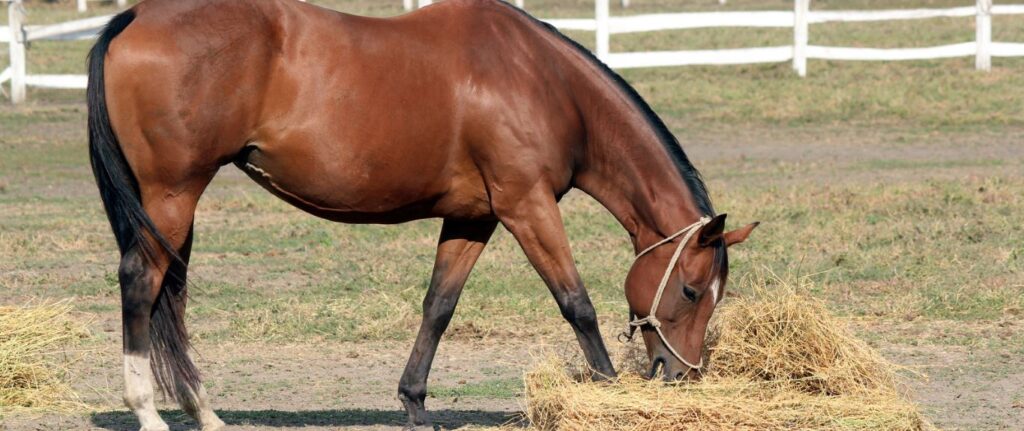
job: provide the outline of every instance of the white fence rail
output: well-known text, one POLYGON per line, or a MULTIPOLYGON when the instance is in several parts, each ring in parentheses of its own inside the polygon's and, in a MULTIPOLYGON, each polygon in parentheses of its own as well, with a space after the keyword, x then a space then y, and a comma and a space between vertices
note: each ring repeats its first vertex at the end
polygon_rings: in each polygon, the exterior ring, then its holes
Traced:
POLYGON ((10 0, 8 6, 8 26, 0 28, 0 43, 8 43, 9 49, 10 67, 0 72, 0 85, 10 80, 10 100, 17 105, 26 99, 26 87, 66 89, 84 89, 87 85, 87 77, 83 75, 27 75, 26 47, 29 42, 39 40, 77 40, 94 38, 112 17, 112 15, 94 17, 51 25, 41 26, 25 25, 25 12, 21 0, 10 0))
MULTIPOLYGON (((403 0, 403 5, 405 10, 408 11, 414 9, 415 6, 422 7, 431 4, 433 0, 403 0)), ((525 7, 525 3, 524 0, 507 0, 512 2, 521 9, 525 7)), ((621 0, 621 5, 624 7, 629 7, 630 3, 630 0, 621 0)), ((719 0, 722 4, 726 0, 719 0)))
MULTIPOLYGON (((890 61, 936 59, 974 56, 977 70, 990 70, 992 57, 1024 57, 1024 43, 992 42, 991 15, 1024 14, 1024 5, 993 5, 991 0, 976 0, 975 6, 940 9, 918 9, 859 11, 810 11, 810 0, 794 0, 793 11, 713 12, 673 13, 610 17, 610 0, 595 0, 595 18, 545 20, 563 30, 595 31, 596 56, 613 68, 629 68, 698 65, 725 65, 784 62, 791 61, 798 76, 806 76, 808 59, 841 60, 873 60, 890 61), (923 48, 862 48, 809 45, 810 24, 919 19, 974 16, 976 21, 976 36, 974 41, 923 48), (611 35, 641 32, 703 28, 709 27, 766 27, 793 28, 793 45, 731 49, 637 52, 610 52, 611 35)), ((0 43, 8 42, 11 66, 0 72, 0 84, 11 80, 10 98, 15 104, 24 101, 27 86, 47 88, 86 88, 86 75, 27 75, 25 51, 27 42, 35 40, 72 40, 93 38, 112 16, 103 16, 44 26, 26 26, 21 0, 3 0, 8 2, 8 27, 0 27, 0 43)), ((403 0, 407 7, 430 5, 433 0, 403 0)), ((518 6, 523 6, 523 0, 515 0, 518 6)))
POLYGON ((801 76, 806 76, 807 59, 842 60, 875 60, 888 61, 936 59, 975 56, 977 70, 990 70, 992 57, 1024 56, 1024 43, 992 42, 991 15, 1024 14, 1024 5, 992 5, 992 0, 976 0, 975 6, 940 9, 918 9, 859 11, 810 11, 810 0, 794 0, 794 10, 788 11, 708 12, 660 14, 614 17, 609 16, 609 0, 596 0, 595 19, 560 19, 547 21, 561 29, 595 31, 595 43, 597 56, 613 68, 629 68, 698 65, 744 64, 792 61, 794 70, 801 76), (899 20, 912 20, 945 17, 966 17, 975 16, 977 29, 975 41, 923 48, 862 48, 809 45, 810 24, 899 20), (617 34, 652 31, 692 29, 710 27, 770 27, 793 28, 793 45, 783 46, 731 49, 640 52, 610 52, 610 35, 617 34))
MULTIPOLYGON (((77 9, 79 13, 87 12, 88 7, 87 5, 88 1, 108 1, 106 0, 76 0, 77 4, 77 9)), ((127 0, 116 0, 116 5, 122 8, 126 6, 127 0)))

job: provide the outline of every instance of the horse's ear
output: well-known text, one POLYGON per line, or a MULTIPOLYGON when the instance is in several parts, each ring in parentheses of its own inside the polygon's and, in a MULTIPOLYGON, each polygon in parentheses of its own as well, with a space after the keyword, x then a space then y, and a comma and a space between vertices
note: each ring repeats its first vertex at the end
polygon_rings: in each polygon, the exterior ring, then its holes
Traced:
POLYGON ((758 226, 760 222, 754 222, 744 227, 725 233, 724 236, 727 247, 736 244, 744 242, 753 230, 758 226))
POLYGON ((702 227, 698 235, 698 244, 702 247, 707 247, 713 244, 718 239, 723 237, 725 222, 727 215, 725 214, 721 214, 711 219, 707 224, 702 227))

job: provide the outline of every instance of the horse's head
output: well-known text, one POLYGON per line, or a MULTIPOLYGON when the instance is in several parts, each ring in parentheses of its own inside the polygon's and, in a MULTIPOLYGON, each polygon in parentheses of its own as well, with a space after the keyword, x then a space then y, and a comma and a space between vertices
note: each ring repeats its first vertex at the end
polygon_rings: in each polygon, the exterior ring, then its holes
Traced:
POLYGON ((641 330, 651 364, 650 377, 654 377, 660 365, 665 380, 676 380, 699 375, 694 371, 702 367, 702 353, 707 325, 717 304, 723 298, 728 274, 727 248, 746 239, 758 223, 728 232, 724 231, 726 214, 709 219, 705 218, 679 232, 665 241, 654 245, 639 254, 626 279, 626 294, 632 315, 638 318, 632 320, 631 325, 641 330))

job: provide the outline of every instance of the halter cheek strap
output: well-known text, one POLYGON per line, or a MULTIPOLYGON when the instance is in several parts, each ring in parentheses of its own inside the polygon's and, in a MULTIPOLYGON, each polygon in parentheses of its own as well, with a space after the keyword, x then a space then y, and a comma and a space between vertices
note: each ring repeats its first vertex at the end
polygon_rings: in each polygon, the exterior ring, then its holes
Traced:
POLYGON ((699 230, 710 222, 711 218, 704 216, 696 222, 686 227, 672 235, 650 246, 637 254, 634 262, 657 247, 668 243, 681 236, 683 237, 676 248, 663 275, 655 296, 648 316, 639 319, 631 313, 632 319, 629 323, 629 332, 626 338, 631 338, 635 329, 647 325, 651 326, 655 331, 664 345, 675 358, 690 368, 700 370, 703 365, 703 356, 697 364, 692 364, 684 358, 670 344, 661 329, 661 323, 655 316, 672 271, 678 262, 685 246, 699 230))

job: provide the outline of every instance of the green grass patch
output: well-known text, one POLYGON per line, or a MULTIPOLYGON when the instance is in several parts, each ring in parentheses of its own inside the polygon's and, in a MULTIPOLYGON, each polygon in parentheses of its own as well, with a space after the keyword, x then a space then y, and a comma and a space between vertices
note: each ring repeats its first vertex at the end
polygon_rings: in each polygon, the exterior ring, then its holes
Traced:
POLYGON ((450 386, 430 387, 428 390, 428 396, 435 398, 476 398, 499 399, 510 399, 522 396, 524 390, 522 378, 508 378, 506 379, 495 379, 469 383, 461 384, 457 386, 450 386))

